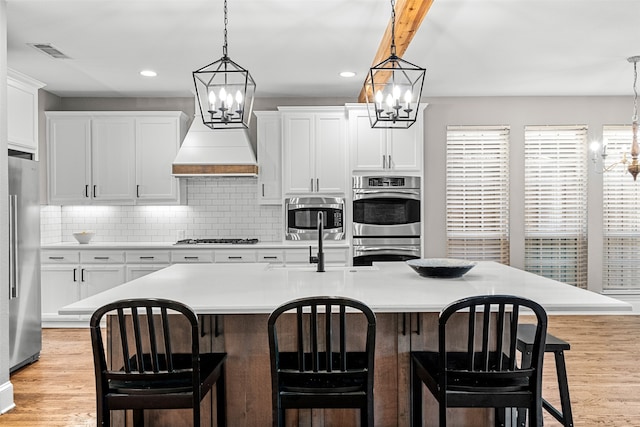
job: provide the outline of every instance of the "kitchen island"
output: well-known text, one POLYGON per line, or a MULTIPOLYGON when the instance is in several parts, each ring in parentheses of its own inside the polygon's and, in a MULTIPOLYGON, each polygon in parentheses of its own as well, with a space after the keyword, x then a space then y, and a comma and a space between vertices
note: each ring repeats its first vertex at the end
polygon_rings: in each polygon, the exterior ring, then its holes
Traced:
MULTIPOLYGON (((328 267, 325 273, 315 273, 315 266, 280 267, 262 263, 246 264, 177 264, 67 306, 60 310, 61 314, 90 314, 98 307, 115 300, 124 298, 151 297, 175 299, 191 306, 201 317, 206 349, 227 351, 227 391, 229 426, 262 426, 270 424, 271 411, 269 357, 266 325, 268 314, 281 303, 296 298, 313 295, 340 295, 358 299, 369 305, 377 315, 375 394, 375 418, 377 426, 409 425, 409 352, 413 350, 435 349, 437 341, 437 317, 440 310, 452 301, 472 295, 487 294, 513 294, 536 300, 551 314, 590 314, 631 312, 630 304, 493 262, 481 262, 463 277, 455 279, 420 278, 405 262, 375 264, 371 267, 328 267)), ((357 425, 357 414, 351 410, 329 411, 299 411, 299 425, 357 425)), ((487 425, 491 411, 477 410, 456 410, 450 419, 453 425, 487 425)), ((430 425, 437 414, 435 403, 425 396, 425 413, 430 425)))

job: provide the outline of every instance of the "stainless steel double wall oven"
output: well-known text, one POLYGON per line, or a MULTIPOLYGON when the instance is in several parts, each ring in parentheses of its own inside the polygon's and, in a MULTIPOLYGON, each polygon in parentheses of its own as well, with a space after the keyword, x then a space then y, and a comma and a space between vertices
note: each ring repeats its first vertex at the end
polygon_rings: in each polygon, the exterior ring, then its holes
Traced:
POLYGON ((421 254, 420 242, 421 222, 420 202, 421 198, 420 177, 412 176, 354 176, 352 180, 353 202, 353 227, 354 265, 370 265, 376 261, 401 261, 411 259, 420 258, 421 254))

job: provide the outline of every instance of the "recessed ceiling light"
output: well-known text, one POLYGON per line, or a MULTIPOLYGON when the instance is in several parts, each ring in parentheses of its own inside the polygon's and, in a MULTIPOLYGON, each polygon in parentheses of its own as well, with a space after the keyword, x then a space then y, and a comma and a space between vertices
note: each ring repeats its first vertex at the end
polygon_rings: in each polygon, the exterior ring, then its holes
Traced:
POLYGON ((155 71, 151 70, 143 70, 139 72, 141 73, 140 74, 145 77, 153 77, 157 76, 157 73, 155 71))
POLYGON ((356 74, 355 72, 349 71, 344 71, 340 73, 340 75, 341 77, 350 78, 355 76, 356 74))

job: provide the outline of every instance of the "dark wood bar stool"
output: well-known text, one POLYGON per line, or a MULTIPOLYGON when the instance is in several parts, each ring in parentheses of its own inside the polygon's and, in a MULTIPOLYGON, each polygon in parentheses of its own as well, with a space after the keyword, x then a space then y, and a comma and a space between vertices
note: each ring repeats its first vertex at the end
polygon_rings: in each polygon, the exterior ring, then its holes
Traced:
MULTIPOLYGON (((554 353, 559 392, 562 412, 559 411, 543 398, 542 401, 543 408, 566 427, 573 427, 573 421, 570 400, 564 355, 564 351, 570 350, 570 344, 565 341, 547 333, 546 342, 544 351, 554 353)), ((517 348, 522 354, 522 365, 525 366, 531 362, 531 353, 533 346, 535 330, 535 325, 529 324, 520 324, 518 330, 517 339, 517 348)), ((521 410, 518 414, 518 426, 524 425, 525 411, 521 410)))

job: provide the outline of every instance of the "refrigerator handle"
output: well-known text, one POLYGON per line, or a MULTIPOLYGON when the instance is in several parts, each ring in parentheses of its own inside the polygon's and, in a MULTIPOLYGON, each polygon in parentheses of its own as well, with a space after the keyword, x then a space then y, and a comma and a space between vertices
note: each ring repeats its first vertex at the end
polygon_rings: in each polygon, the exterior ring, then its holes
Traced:
POLYGON ((18 272, 18 238, 17 234, 18 224, 17 225, 18 217, 18 204, 17 195, 9 195, 9 242, 10 246, 9 251, 9 274, 10 292, 9 299, 14 299, 18 297, 18 285, 19 281, 18 272))

